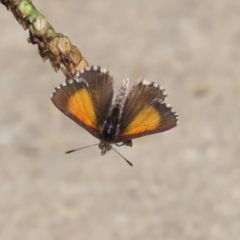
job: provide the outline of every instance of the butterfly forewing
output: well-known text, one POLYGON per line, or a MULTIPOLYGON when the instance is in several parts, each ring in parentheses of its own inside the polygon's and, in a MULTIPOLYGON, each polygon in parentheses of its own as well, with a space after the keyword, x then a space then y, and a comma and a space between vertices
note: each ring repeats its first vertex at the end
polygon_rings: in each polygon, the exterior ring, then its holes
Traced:
POLYGON ((165 131, 177 125, 177 115, 173 111, 171 107, 164 102, 166 95, 163 89, 153 83, 148 83, 146 80, 135 85, 129 94, 126 100, 124 105, 122 114, 120 127, 119 134, 117 138, 117 142, 124 141, 143 136, 165 131))
POLYGON ((113 91, 112 84, 112 77, 104 70, 98 67, 92 67, 84 70, 78 73, 75 79, 70 80, 56 88, 52 96, 52 100, 56 107, 66 115, 88 131, 95 137, 100 138, 101 125, 106 119, 110 110, 112 102, 113 91))
POLYGON ((91 67, 86 69, 80 72, 78 78, 82 78, 85 79, 88 84, 89 93, 90 93, 93 103, 99 126, 100 125, 104 124, 102 123, 107 119, 112 104, 113 92, 113 79, 111 75, 106 70, 106 69, 98 67, 92 67, 94 66, 91 67))

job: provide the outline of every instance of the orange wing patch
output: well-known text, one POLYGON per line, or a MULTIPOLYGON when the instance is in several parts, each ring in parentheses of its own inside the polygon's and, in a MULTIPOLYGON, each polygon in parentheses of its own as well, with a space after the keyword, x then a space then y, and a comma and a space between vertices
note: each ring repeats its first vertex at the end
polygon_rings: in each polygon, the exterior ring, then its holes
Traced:
POLYGON ((68 109, 70 113, 76 117, 86 125, 92 128, 97 129, 97 121, 94 108, 93 103, 88 91, 84 88, 77 91, 77 92, 68 99, 68 109))
POLYGON ((154 107, 150 106, 141 111, 127 127, 124 131, 122 135, 125 136, 137 134, 157 129, 161 121, 161 118, 158 112, 154 107))

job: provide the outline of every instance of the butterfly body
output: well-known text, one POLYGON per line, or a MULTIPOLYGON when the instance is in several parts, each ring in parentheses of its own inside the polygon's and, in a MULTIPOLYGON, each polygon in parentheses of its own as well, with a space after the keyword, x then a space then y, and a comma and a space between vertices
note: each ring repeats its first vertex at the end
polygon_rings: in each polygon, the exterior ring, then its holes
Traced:
POLYGON ((115 140, 116 135, 119 121, 120 110, 118 106, 116 106, 112 111, 111 115, 108 117, 105 125, 103 129, 102 135, 102 139, 109 142, 114 142, 115 140))
POLYGON ((132 146, 132 139, 148 135, 165 131, 177 125, 178 117, 171 107, 165 103, 166 94, 164 90, 158 85, 145 80, 141 80, 133 86, 128 94, 129 79, 125 79, 113 103, 113 81, 112 77, 106 70, 99 67, 89 67, 77 73, 74 79, 62 84, 54 90, 51 98, 55 106, 67 116, 85 129, 95 137, 100 140, 99 147, 101 150, 101 155, 112 149, 112 144, 120 145, 132 146))

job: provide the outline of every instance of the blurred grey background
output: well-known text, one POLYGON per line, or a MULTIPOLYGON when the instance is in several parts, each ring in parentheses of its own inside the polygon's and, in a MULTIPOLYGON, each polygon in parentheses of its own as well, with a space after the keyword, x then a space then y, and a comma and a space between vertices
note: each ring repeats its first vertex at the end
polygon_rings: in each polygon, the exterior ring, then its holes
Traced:
POLYGON ((140 77, 159 83, 165 87, 169 96, 168 101, 180 115, 180 126, 167 132, 133 140, 133 148, 124 147, 116 149, 135 164, 132 169, 121 158, 112 151, 102 158, 98 146, 68 155, 63 154, 66 150, 98 143, 96 139, 65 116, 54 107, 49 97, 54 87, 65 81, 62 72, 55 73, 48 62, 44 63, 37 53, 37 47, 27 43, 28 32, 24 31, 4 6, 0 5, 1 36, 0 41, 0 230, 0 239, 7 240, 80 240, 91 239, 184 240, 188 239, 199 240, 238 240, 240 232, 240 112, 240 0, 152 0, 113 1, 109 0, 76 0, 64 1, 52 0, 46 1, 34 0, 34 4, 47 18, 56 30, 68 36, 91 64, 101 66, 111 70, 115 77, 115 89, 117 90, 125 77, 129 77, 132 83, 140 77))

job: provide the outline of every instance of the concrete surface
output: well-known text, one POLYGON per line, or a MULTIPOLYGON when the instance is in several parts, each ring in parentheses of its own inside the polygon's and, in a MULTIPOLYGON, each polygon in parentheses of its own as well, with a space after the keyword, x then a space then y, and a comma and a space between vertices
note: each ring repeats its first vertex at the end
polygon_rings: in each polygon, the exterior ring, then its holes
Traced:
POLYGON ((48 19, 57 30, 67 35, 79 48, 90 63, 108 68, 114 72, 116 90, 120 85, 123 78, 128 76, 133 83, 139 77, 144 77, 162 84, 169 94, 168 101, 180 115, 180 125, 176 128, 164 133, 138 139, 133 142, 133 148, 123 147, 117 149, 135 165, 132 169, 113 151, 102 157, 97 147, 87 149, 68 155, 63 154, 67 150, 99 142, 53 107, 49 97, 54 87, 64 81, 62 73, 55 74, 48 62, 43 63, 36 51, 36 47, 27 43, 28 33, 21 28, 10 13, 0 4, 0 55, 0 236, 0 240, 83 240, 87 239, 122 240, 160 240, 238 240, 240 233, 240 78, 240 0, 155 0, 151 1, 137 0, 128 1, 94 0, 87 1, 79 0, 66 1, 52 0, 46 1, 34 0, 35 5, 48 19))

